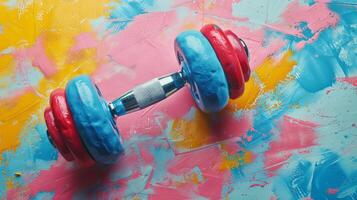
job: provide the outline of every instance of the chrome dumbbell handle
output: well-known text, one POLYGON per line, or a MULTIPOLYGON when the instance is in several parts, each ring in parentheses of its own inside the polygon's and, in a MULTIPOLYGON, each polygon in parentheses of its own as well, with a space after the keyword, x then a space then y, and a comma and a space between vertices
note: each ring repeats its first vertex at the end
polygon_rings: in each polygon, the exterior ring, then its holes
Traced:
POLYGON ((185 85, 186 81, 183 75, 182 71, 168 75, 158 78, 153 79, 147 82, 137 86, 109 104, 109 107, 114 117, 120 116, 126 114, 139 110, 143 109, 160 101, 166 98, 171 95, 177 91, 185 85))

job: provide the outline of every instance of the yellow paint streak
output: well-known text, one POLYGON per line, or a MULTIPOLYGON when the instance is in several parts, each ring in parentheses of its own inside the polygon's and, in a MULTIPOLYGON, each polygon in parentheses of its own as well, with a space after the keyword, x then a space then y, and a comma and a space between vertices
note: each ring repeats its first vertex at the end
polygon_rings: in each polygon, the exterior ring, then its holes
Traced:
POLYGON ((183 180, 181 184, 190 183, 192 183, 196 185, 200 184, 203 181, 201 180, 200 180, 199 176, 196 172, 192 172, 188 174, 186 174, 184 175, 183 180))
POLYGON ((71 39, 80 32, 91 30, 89 20, 94 19, 100 16, 105 16, 106 12, 109 8, 105 5, 108 1, 82 0, 71 1, 55 0, 38 0, 36 1, 30 1, 27 5, 22 1, 18 1, 16 8, 10 8, 3 4, 0 4, 0 23, 2 27, 2 34, 0 34, 0 50, 10 47, 28 47, 32 46, 40 35, 45 34, 51 35, 53 39, 60 39, 60 41, 49 41, 49 43, 60 45, 62 42, 64 46, 69 43, 62 40, 71 39))
MULTIPOLYGON (((0 77, 3 77, 11 73, 13 69, 12 70, 13 62, 13 57, 14 56, 6 54, 8 55, 0 55, 0 77)), ((4 85, 0 85, 0 89, 4 88, 5 87, 4 85)), ((0 42, 1 44, 1 40, 0 42)))
POLYGON ((30 115, 34 114, 34 113, 39 106, 40 99, 35 94, 31 92, 27 92, 15 101, 10 100, 6 101, 5 100, 0 102, 0 107, 2 112, 0 114, 0 123, 1 121, 0 127, 1 131, 0 136, 0 152, 7 150, 14 150, 20 143, 19 133, 20 133, 24 125, 28 119, 30 115))
POLYGON ((192 173, 194 174, 191 174, 190 178, 193 183, 197 185, 198 184, 200 183, 199 175, 196 173, 192 173))
POLYGON ((253 160, 253 156, 252 152, 247 151, 245 152, 244 152, 243 156, 238 154, 230 155, 226 152, 224 153, 222 162, 221 163, 220 162, 219 169, 223 171, 225 170, 229 170, 240 167, 241 166, 244 164, 251 163, 253 160))
POLYGON ((209 120, 208 115, 198 111, 195 111, 194 118, 189 120, 185 119, 180 119, 174 120, 171 131, 171 137, 174 142, 175 147, 179 148, 190 149, 196 148, 210 143, 211 131, 209 125, 209 120))
POLYGON ((6 183, 6 187, 8 190, 14 188, 15 185, 13 180, 11 178, 7 178, 6 183))
MULTIPOLYGON (((64 87, 67 81, 77 75, 82 74, 89 74, 93 72, 98 64, 96 58, 96 48, 86 49, 79 52, 69 52, 70 48, 74 45, 75 39, 80 33, 87 32, 91 32, 90 20, 107 15, 110 8, 106 6, 108 1, 82 0, 71 1, 55 0, 40 0, 36 1, 29 1, 25 6, 24 1, 19 1, 16 7, 10 8, 0 3, 0 24, 2 28, 0 35, 0 52, 10 47, 16 50, 26 48, 31 48, 39 38, 42 38, 44 48, 47 56, 55 65, 58 72, 49 78, 45 78, 40 81, 39 86, 27 91, 20 96, 9 99, 1 98, 0 103, 0 153, 7 150, 14 150, 20 143, 20 134, 25 126, 29 121, 30 117, 37 116, 39 121, 43 122, 43 112, 44 106, 48 104, 49 93, 55 88, 60 87, 64 87)), ((12 53, 5 55, 0 55, 0 77, 13 77, 15 73, 15 63, 12 53)), ((6 86, 0 84, 0 89, 6 86)))
POLYGON ((204 181, 205 180, 200 180, 200 176, 195 172, 188 172, 190 173, 185 174, 177 179, 178 180, 173 180, 174 184, 176 185, 174 186, 182 186, 189 183, 194 183, 192 184, 198 185, 204 181))
POLYGON ((245 85, 245 90, 242 96, 236 99, 232 100, 230 100, 228 105, 227 108, 227 109, 231 111, 235 111, 243 109, 249 109, 253 108, 256 104, 257 99, 261 92, 262 92, 262 88, 252 76, 247 83, 245 85))
POLYGON ((291 59, 293 53, 291 50, 287 50, 282 56, 279 60, 277 60, 271 57, 266 58, 256 69, 254 73, 257 75, 257 78, 251 77, 245 85, 245 90, 242 96, 234 100, 230 100, 227 109, 234 112, 240 110, 247 109, 251 109, 255 107, 257 100, 261 94, 275 90, 278 85, 283 82, 292 79, 288 75, 297 63, 291 59))
POLYGON ((258 66, 256 71, 255 72, 261 81, 264 86, 263 88, 264 92, 268 92, 274 90, 278 85, 284 81, 291 79, 288 75, 297 63, 295 61, 291 59, 293 53, 290 49, 283 54, 282 58, 277 61, 273 58, 272 57, 268 57, 262 64, 258 66))

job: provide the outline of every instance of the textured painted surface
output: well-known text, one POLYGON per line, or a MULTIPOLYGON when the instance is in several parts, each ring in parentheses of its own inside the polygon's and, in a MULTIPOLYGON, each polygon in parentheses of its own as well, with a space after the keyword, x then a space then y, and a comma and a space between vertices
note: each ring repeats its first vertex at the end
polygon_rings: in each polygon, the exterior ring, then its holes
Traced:
POLYGON ((81 0, 73 1, 46 1, 9 0, 0 2, 0 197, 11 199, 59 199, 78 198, 178 199, 357 199, 357 80, 357 21, 356 2, 352 0, 315 1, 311 0, 274 1, 260 0, 252 2, 247 0, 227 1, 144 0, 100 1, 81 0), (68 80, 77 74, 89 74, 98 84, 106 100, 112 100, 136 84, 179 69, 173 49, 174 36, 187 29, 199 29, 205 23, 216 23, 225 29, 231 29, 246 41, 251 53, 252 78, 246 83, 246 91, 240 99, 229 102, 227 109, 214 115, 204 114, 196 108, 187 87, 170 98, 143 111, 116 119, 124 141, 125 155, 115 165, 108 167, 79 168, 65 161, 51 146, 46 138, 44 121, 42 114, 48 103, 50 91, 58 87, 64 87, 68 80))

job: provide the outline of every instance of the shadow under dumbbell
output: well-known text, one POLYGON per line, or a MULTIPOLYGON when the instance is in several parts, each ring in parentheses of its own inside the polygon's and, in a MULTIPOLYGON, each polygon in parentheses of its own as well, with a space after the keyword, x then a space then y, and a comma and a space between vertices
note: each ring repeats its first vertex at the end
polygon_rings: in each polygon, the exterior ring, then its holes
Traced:
POLYGON ((243 137, 251 127, 251 123, 248 115, 243 113, 241 116, 236 116, 236 114, 230 110, 226 109, 217 113, 212 113, 210 114, 204 113, 196 108, 193 108, 186 117, 172 120, 168 125, 167 131, 167 136, 170 144, 176 154, 186 153, 215 145, 222 142, 233 140, 238 140, 243 137))

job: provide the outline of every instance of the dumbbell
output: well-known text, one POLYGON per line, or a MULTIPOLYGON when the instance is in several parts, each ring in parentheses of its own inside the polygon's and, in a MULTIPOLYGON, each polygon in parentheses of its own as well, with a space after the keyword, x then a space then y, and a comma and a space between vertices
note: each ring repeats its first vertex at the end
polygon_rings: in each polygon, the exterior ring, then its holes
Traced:
POLYGON ((229 98, 235 99, 242 95, 245 82, 250 78, 250 70, 248 61, 249 53, 246 44, 230 30, 223 31, 216 25, 205 25, 200 31, 186 31, 182 33, 175 39, 174 48, 181 70, 172 74, 157 78, 135 87, 111 103, 107 103, 96 86, 87 75, 81 75, 68 82, 65 89, 55 89, 50 96, 50 107, 46 108, 44 116, 47 127, 47 136, 51 143, 67 161, 76 161, 81 164, 113 164, 124 151, 121 138, 114 118, 145 108, 162 100, 173 94, 187 83, 194 99, 200 110, 208 113, 217 112, 223 109, 228 103, 229 98))

